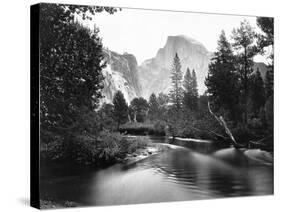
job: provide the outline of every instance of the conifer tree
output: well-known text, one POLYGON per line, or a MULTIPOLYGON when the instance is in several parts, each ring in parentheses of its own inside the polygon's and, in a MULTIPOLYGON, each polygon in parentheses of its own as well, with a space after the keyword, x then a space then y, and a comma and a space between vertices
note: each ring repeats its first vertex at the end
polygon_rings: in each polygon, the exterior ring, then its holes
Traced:
POLYGON ((161 120, 167 120, 167 109, 169 102, 169 97, 168 95, 161 92, 162 93, 159 93, 157 97, 157 101, 159 106, 159 115, 160 113, 159 118, 161 120))
POLYGON ((174 58, 171 70, 171 79, 172 87, 169 94, 170 101, 172 102, 178 112, 181 108, 181 105, 183 96, 182 79, 183 75, 182 77, 181 65, 180 60, 177 53, 176 53, 174 58))
POLYGON ((194 96, 198 97, 198 87, 196 73, 194 69, 193 68, 192 75, 192 92, 194 96))
POLYGON ((198 87, 196 73, 194 69, 193 68, 192 75, 192 98, 193 96, 192 101, 192 109, 195 110, 198 108, 198 87))
POLYGON ((183 104, 186 109, 195 110, 198 108, 198 95, 197 80, 195 70, 192 71, 192 75, 189 68, 188 67, 184 77, 183 85, 184 91, 183 100, 183 104))
POLYGON ((190 104, 192 100, 191 101, 192 97, 192 80, 190 70, 188 67, 184 76, 183 87, 184 88, 183 103, 185 109, 190 109, 190 104))
POLYGON ((189 68, 187 68, 186 73, 185 72, 183 83, 184 90, 186 93, 190 92, 188 93, 192 93, 192 78, 191 73, 189 68))
POLYGON ((270 61, 268 69, 266 73, 265 85, 266 91, 266 97, 269 98, 272 94, 273 96, 273 81, 274 75, 273 71, 274 69, 274 65, 273 61, 274 59, 273 55, 274 35, 274 27, 273 18, 267 17, 258 17, 257 20, 257 24, 259 27, 263 32, 263 34, 259 34, 257 35, 258 39, 257 44, 259 50, 261 54, 264 54, 266 46, 267 47, 272 47, 271 50, 269 57, 270 61))
POLYGON ((159 104, 158 104, 156 95, 153 93, 152 93, 149 99, 149 108, 148 115, 150 119, 151 121, 152 119, 152 121, 157 119, 159 116, 159 104))
POLYGON ((117 129, 119 129, 120 125, 121 124, 126 122, 128 118, 128 106, 124 97, 123 93, 119 90, 115 93, 113 100, 114 110, 114 117, 117 123, 117 129))
POLYGON ((249 80, 250 76, 253 71, 252 66, 253 68, 253 57, 257 54, 256 50, 255 41, 256 35, 253 29, 249 23, 249 22, 245 20, 243 21, 242 21, 239 28, 233 30, 232 35, 232 37, 234 41, 233 46, 237 51, 238 53, 237 57, 238 69, 240 81, 240 86, 242 98, 243 111, 244 117, 243 115, 243 120, 244 124, 247 124, 248 118, 248 108, 249 86, 249 80))
POLYGON ((222 31, 218 41, 218 45, 217 50, 214 54, 214 56, 209 66, 208 74, 206 78, 205 83, 207 87, 207 91, 210 100, 214 108, 218 110, 221 109, 228 111, 232 115, 233 120, 237 120, 239 116, 237 113, 237 108, 239 96, 238 83, 238 77, 236 73, 235 64, 235 58, 230 44, 227 39, 224 31, 222 31))
POLYGON ((260 109, 264 106, 265 102, 265 92, 263 80, 260 72, 258 68, 253 76, 252 75, 251 82, 251 91, 250 95, 252 104, 252 110, 254 114, 257 117, 259 115, 260 109))
POLYGON ((264 32, 262 34, 258 34, 258 43, 257 41, 258 48, 263 55, 265 48, 271 50, 270 54, 268 58, 270 62, 269 61, 268 69, 266 73, 265 85, 266 101, 265 106, 265 110, 267 122, 267 126, 268 128, 271 132, 272 135, 273 133, 273 108, 274 102, 273 104, 274 80, 274 56, 273 52, 274 46, 274 19, 269 17, 258 17, 257 19, 257 23, 258 27, 264 32))
POLYGON ((265 86, 266 98, 268 98, 272 96, 273 94, 273 69, 269 67, 269 68, 266 73, 265 82, 265 86))

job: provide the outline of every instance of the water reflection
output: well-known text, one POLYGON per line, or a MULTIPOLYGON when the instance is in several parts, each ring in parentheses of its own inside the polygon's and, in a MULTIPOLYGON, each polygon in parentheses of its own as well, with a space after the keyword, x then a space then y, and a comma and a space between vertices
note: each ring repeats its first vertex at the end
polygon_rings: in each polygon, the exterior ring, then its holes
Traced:
MULTIPOLYGON (((50 178, 50 176, 41 182, 42 197, 51 197, 58 201, 66 200, 75 202, 85 205, 97 205, 130 204, 156 202, 201 199, 236 196, 273 194, 273 167, 268 163, 270 155, 260 152, 248 152, 237 150, 231 148, 220 150, 215 150, 215 147, 208 146, 204 143, 208 153, 202 154, 203 147, 200 145, 200 151, 188 148, 170 150, 161 154, 154 155, 140 162, 126 166, 118 165, 105 169, 97 171, 88 170, 77 175, 50 178)), ((159 138, 154 141, 159 143, 159 138)))

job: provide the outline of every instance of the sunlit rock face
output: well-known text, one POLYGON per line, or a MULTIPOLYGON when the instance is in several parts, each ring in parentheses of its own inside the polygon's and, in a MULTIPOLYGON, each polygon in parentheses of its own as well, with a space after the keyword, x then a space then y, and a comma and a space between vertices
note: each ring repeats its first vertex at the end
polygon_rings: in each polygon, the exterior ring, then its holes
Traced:
POLYGON ((196 71, 198 84, 198 90, 201 95, 206 89, 204 82, 206 75, 207 77, 208 63, 210 62, 211 54, 201 43, 191 38, 181 35, 176 36, 169 36, 164 47, 159 49, 155 57, 147 60, 142 63, 139 67, 139 75, 140 81, 142 88, 142 95, 146 98, 148 98, 152 92, 157 93, 161 92, 168 93, 171 82, 170 75, 171 77, 171 68, 174 56, 177 52, 181 61, 182 69, 183 74, 185 74, 187 67, 196 71))
POLYGON ((123 94, 128 104, 133 98, 141 96, 141 88, 139 83, 137 67, 138 68, 137 60, 134 55, 125 53, 122 55, 115 52, 108 50, 104 50, 105 58, 107 62, 107 67, 103 69, 104 81, 104 87, 102 92, 104 97, 101 102, 112 103, 114 95, 119 89, 123 94))
POLYGON ((268 72, 268 67, 265 63, 261 62, 254 62, 253 70, 254 74, 258 69, 260 71, 262 79, 265 81, 266 75, 267 70, 268 72))

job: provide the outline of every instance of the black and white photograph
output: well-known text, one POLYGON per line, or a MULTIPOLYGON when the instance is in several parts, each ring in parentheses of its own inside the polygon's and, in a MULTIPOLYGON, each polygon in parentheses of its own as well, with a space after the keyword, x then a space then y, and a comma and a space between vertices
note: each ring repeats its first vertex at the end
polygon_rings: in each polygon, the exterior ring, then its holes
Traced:
POLYGON ((32 179, 37 179, 38 193, 33 193, 31 197, 32 206, 47 209, 74 207, 120 205, 214 199, 237 197, 274 195, 274 114, 273 109, 274 95, 274 18, 261 16, 225 14, 102 6, 47 3, 41 3, 31 6, 31 41, 36 50, 31 49, 31 60, 33 64, 31 72, 31 96, 35 97, 31 118, 31 132, 35 133, 31 145, 31 167, 37 167, 32 179))

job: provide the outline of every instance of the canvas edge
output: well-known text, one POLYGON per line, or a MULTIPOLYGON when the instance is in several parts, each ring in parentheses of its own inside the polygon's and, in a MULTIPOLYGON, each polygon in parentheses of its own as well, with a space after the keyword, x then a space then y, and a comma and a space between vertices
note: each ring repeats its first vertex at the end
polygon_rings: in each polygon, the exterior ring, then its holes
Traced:
POLYGON ((39 113, 39 56, 39 26, 40 4, 30 5, 30 97, 31 95, 30 102, 30 139, 31 137, 30 144, 30 206, 35 208, 40 209, 40 188, 39 184, 40 178, 39 180, 40 174, 40 151, 39 146, 40 142, 39 113))

